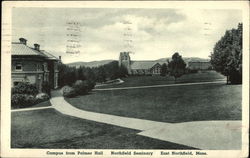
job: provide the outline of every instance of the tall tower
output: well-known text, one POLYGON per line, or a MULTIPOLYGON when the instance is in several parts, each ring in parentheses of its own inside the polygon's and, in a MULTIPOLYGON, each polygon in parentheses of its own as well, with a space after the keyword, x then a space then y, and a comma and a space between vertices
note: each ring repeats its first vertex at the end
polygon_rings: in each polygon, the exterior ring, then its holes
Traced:
POLYGON ((120 52, 119 61, 119 66, 121 66, 121 65, 127 68, 128 74, 131 74, 131 60, 129 54, 129 52, 120 52))

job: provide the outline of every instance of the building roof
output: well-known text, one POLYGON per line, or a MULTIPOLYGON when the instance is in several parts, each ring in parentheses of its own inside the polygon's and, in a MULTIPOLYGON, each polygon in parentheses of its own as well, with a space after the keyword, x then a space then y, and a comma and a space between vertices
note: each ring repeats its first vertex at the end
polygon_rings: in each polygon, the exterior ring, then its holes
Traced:
POLYGON ((152 68, 155 64, 159 63, 161 66, 163 63, 167 63, 163 61, 131 61, 131 69, 148 69, 152 68))
POLYGON ((30 47, 24 44, 20 43, 13 42, 12 44, 11 53, 12 55, 25 56, 29 55, 30 56, 37 56, 46 57, 46 55, 41 52, 30 47))
POLYGON ((36 56, 43 57, 50 60, 59 60, 58 58, 48 52, 44 50, 39 50, 41 51, 35 50, 35 49, 28 46, 22 43, 16 42, 12 42, 11 54, 13 55, 22 56, 36 56))
POLYGON ((41 52, 47 56, 47 59, 52 60, 60 60, 58 58, 48 52, 44 50, 41 50, 41 52))

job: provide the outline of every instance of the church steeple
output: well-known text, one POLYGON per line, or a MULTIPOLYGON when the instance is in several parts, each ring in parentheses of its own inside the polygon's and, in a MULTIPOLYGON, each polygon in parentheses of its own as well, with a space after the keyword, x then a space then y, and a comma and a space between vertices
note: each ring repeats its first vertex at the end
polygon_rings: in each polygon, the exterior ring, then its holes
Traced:
POLYGON ((120 52, 119 62, 119 66, 123 66, 127 68, 129 75, 131 71, 131 61, 130 57, 129 52, 120 52))

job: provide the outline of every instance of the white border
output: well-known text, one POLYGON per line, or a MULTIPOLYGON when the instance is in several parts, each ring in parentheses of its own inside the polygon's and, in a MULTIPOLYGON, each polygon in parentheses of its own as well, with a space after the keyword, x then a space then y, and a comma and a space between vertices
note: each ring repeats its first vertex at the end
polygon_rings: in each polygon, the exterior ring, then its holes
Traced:
MULTIPOLYGON (((97 8, 167 8, 192 9, 196 8, 203 9, 241 9, 243 14, 243 78, 243 95, 242 103, 243 107, 242 118, 242 150, 201 150, 207 152, 209 155, 201 157, 247 157, 248 151, 248 143, 249 105, 249 2, 245 1, 223 1, 219 2, 211 1, 207 1, 203 2, 199 1, 159 1, 109 1, 87 1, 83 2, 75 1, 71 2, 67 1, 59 2, 26 1, 18 1, 8 2, 6 1, 2 3, 2 34, 1 71, 1 121, 1 157, 55 157, 46 154, 47 151, 78 151, 80 150, 52 149, 10 149, 10 108, 11 66, 11 56, 10 52, 11 36, 11 11, 13 7, 38 7, 61 8, 83 8, 81 7, 90 8, 94 7, 97 8)), ((161 156, 159 150, 153 150, 155 155, 150 157, 165 157, 167 156, 161 156)), ((109 150, 102 150, 105 154, 101 157, 111 157, 109 150)), ((177 157, 174 154, 167 157, 177 157)), ((198 157, 196 156, 181 156, 184 157, 198 157)), ((70 157, 66 155, 56 157, 70 157)), ((114 157, 126 157, 124 156, 111 156, 114 157)), ((97 151, 95 150, 83 150, 86 151, 97 151)), ((186 150, 177 150, 180 151, 188 151, 186 150)), ((195 152, 195 150, 187 150, 191 151, 195 152)), ((143 156, 135 156, 139 158, 143 156)), ((151 149, 146 151, 152 151, 151 149)), ((172 149, 167 151, 173 151, 172 149)))

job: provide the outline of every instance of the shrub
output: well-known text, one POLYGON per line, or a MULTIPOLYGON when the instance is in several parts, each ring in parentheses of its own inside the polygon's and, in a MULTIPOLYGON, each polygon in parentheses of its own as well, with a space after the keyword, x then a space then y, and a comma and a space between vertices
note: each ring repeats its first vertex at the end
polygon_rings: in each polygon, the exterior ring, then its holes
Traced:
POLYGON ((87 80, 83 81, 86 82, 88 86, 88 91, 91 91, 95 86, 95 82, 93 81, 87 80))
POLYGON ((50 98, 48 94, 44 93, 40 93, 36 95, 35 100, 36 98, 36 103, 39 103, 45 101, 50 99, 48 98, 50 98))
POLYGON ((66 97, 72 97, 76 96, 76 92, 75 89, 69 86, 64 86, 62 89, 63 96, 66 97))
POLYGON ((88 80, 83 80, 85 81, 80 80, 77 80, 73 85, 74 90, 75 88, 76 93, 82 95, 86 94, 94 88, 95 84, 95 83, 88 80))
POLYGON ((187 69, 187 73, 198 73, 198 70, 196 69, 187 69))
POLYGON ((27 83, 22 82, 20 83, 16 86, 12 88, 12 94, 23 94, 34 95, 38 94, 38 90, 35 85, 27 83))
POLYGON ((25 94, 12 94, 11 99, 11 106, 17 108, 21 108, 28 107, 34 104, 35 104, 36 99, 35 98, 33 95, 25 94))
POLYGON ((49 82, 46 81, 42 83, 42 90, 41 91, 48 94, 50 97, 51 95, 51 88, 49 82))
POLYGON ((78 80, 73 84, 72 88, 73 87, 74 88, 76 93, 80 95, 85 94, 87 94, 89 90, 89 87, 87 82, 86 81, 78 80))

